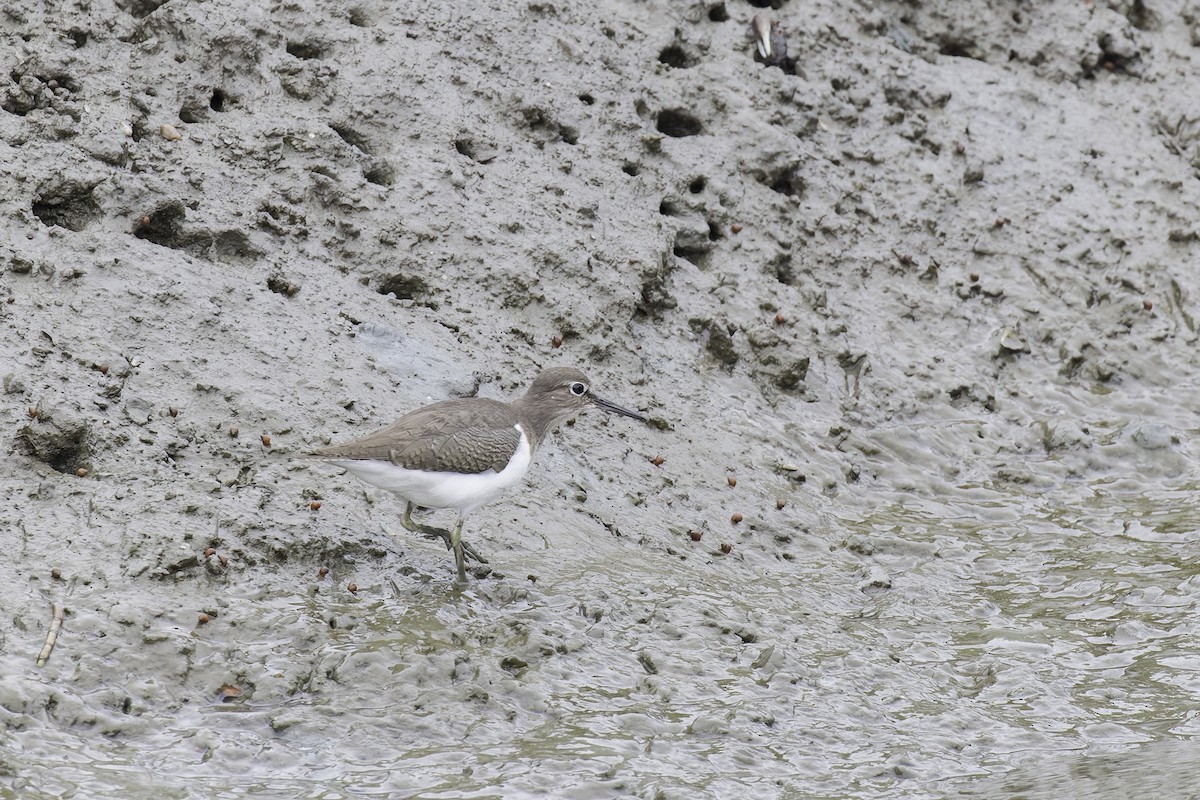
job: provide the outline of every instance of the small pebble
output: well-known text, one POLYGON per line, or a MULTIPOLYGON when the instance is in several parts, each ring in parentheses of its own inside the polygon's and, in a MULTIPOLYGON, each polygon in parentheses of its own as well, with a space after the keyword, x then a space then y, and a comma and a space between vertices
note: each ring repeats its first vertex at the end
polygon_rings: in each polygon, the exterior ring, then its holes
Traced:
POLYGON ((179 412, 178 407, 171 406, 168 410, 169 415, 174 418, 178 416, 179 412))
POLYGON ((231 700, 241 695, 243 690, 241 688, 227 684, 221 687, 218 693, 219 699, 223 702, 231 700))
POLYGON ((563 343, 563 339, 561 335, 556 334, 552 338, 551 343, 554 348, 560 348, 563 343))
POLYGON ((309 507, 312 512, 318 511, 321 507, 321 501, 311 501, 309 507))
POLYGON ((80 467, 76 471, 76 475, 81 478, 85 477, 88 473, 85 468, 80 467))
POLYGON ((51 571, 51 578, 57 580, 61 579, 61 573, 59 569, 53 568, 51 571))
POLYGON ((31 405, 28 409, 28 414, 30 418, 37 419, 40 413, 37 407, 31 405))
POLYGON ((356 594, 358 589, 357 584, 353 582, 350 582, 347 587, 348 591, 356 594))
POLYGON ((266 434, 261 434, 261 441, 264 447, 271 447, 271 439, 270 435, 266 434))
POLYGON ((731 522, 734 524, 738 524, 744 519, 743 515, 739 512, 735 512, 731 517, 731 522))
POLYGON ((231 426, 228 432, 230 437, 236 438, 239 434, 239 430, 238 426, 231 426))
POLYGON ((538 576, 532 574, 528 574, 526 578, 529 582, 534 583, 536 583, 538 579, 538 576))
POLYGON ((200 613, 198 616, 198 625, 202 625, 207 624, 210 620, 210 616, 205 613, 200 613))
POLYGON ((1144 310, 1149 311, 1153 309, 1153 302, 1149 300, 1143 300, 1143 306, 1144 310))
POLYGON ((774 320, 776 325, 780 325, 785 324, 786 318, 781 312, 776 314, 774 320))
POLYGON ((163 124, 160 128, 160 135, 165 139, 169 141, 177 141, 183 138, 182 136, 174 126, 170 124, 163 124))
POLYGON ((689 530, 689 536, 692 541, 697 542, 701 540, 703 535, 703 532, 699 530, 689 530))
POLYGON ((968 275, 970 282, 974 283, 979 281, 980 277, 977 273, 972 273, 968 275))
POLYGON ((736 487, 737 483, 737 478, 731 475, 727 477, 728 486, 732 487, 736 487))
POLYGON ((203 552, 205 558, 209 558, 216 554, 216 550, 212 547, 207 547, 203 552))
POLYGON ((229 563, 228 557, 224 554, 218 554, 218 560, 221 566, 224 568, 228 567, 229 563))
POLYGON ((110 365, 106 364, 99 364, 95 366, 95 369, 104 375, 107 375, 110 370, 110 365))
POLYGON ((732 545, 728 543, 722 543, 720 546, 720 552, 723 554, 729 554, 732 549, 732 545))
POLYGON ((776 499, 776 510, 782 510, 786 506, 786 502, 783 498, 776 499))
POLYGON ((731 232, 735 235, 740 233, 744 229, 743 225, 737 223, 733 223, 730 228, 731 232))
POLYGON ((665 459, 660 455, 648 460, 650 460, 651 463, 656 466, 660 466, 664 463, 665 459))
POLYGON ((328 567, 323 566, 318 569, 318 575, 319 579, 324 579, 328 575, 330 571, 328 567))

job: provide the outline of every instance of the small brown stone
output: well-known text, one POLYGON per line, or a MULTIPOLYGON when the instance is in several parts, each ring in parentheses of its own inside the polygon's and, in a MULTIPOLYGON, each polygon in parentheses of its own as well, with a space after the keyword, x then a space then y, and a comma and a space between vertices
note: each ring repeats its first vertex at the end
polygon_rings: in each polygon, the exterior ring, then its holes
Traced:
POLYGON ((744 228, 742 224, 738 223, 733 223, 730 228, 732 234, 736 235, 740 233, 744 228))
POLYGON ((1010 218, 1003 217, 999 217, 994 220, 993 227, 997 229, 1003 227, 1011 222, 1010 218))
POLYGON ((51 571, 51 575, 52 579, 57 580, 61 579, 61 573, 59 569, 53 568, 51 571))
POLYGON ((318 575, 319 579, 325 578, 329 573, 329 568, 325 566, 321 566, 318 571, 318 575))
POLYGON ((563 339, 561 335, 555 334, 552 338, 551 343, 554 348, 560 348, 563 343, 563 339))
POLYGON ((532 583, 536 583, 539 577, 533 574, 526 575, 527 580, 532 583))
POLYGON ((206 613, 200 613, 198 616, 198 625, 202 625, 207 624, 210 620, 210 616, 206 613))
POLYGON ((729 554, 732 549, 732 545, 728 543, 722 543, 719 548, 722 554, 729 554))
POLYGON ((239 697, 244 692, 241 688, 233 685, 225 684, 220 687, 218 694, 220 701, 225 702, 239 697))
POLYGON ((702 538, 703 532, 699 530, 690 530, 688 534, 691 540, 695 542, 699 542, 702 538))
POLYGON ((170 406, 168 410, 169 415, 174 418, 178 416, 179 412, 178 408, 174 406, 170 406))
POLYGON ((736 487, 737 483, 737 478, 732 475, 727 477, 728 486, 732 487, 736 487))
POLYGON ((318 511, 321 507, 321 502, 315 500, 310 503, 309 507, 312 512, 318 511))
POLYGON ((216 554, 216 550, 212 547, 207 547, 203 552, 204 557, 207 558, 211 557, 216 554))
POLYGON ((954 150, 956 154, 961 155, 965 153, 966 147, 964 143, 960 142, 956 142, 954 145, 954 150))
POLYGON ((76 475, 81 478, 85 477, 89 473, 85 468, 81 467, 76 470, 76 475))
POLYGON ((740 523, 744 519, 743 515, 739 512, 735 512, 731 517, 731 523, 736 524, 740 523))
POLYGON ((357 584, 353 582, 350 582, 347 587, 348 591, 356 594, 358 590, 357 584))
POLYGON ((235 425, 230 427, 228 432, 230 437, 236 438, 240 432, 239 428, 235 425))
POLYGON ((656 456, 656 457, 649 459, 651 463, 657 467, 662 465, 666 461, 661 455, 656 456))
POLYGON ((1153 310, 1153 302, 1149 300, 1143 300, 1143 306, 1144 310, 1149 311, 1153 310))
POLYGON ((977 273, 972 273, 968 275, 970 282, 975 283, 979 281, 980 277, 977 273))
POLYGON ((269 434, 261 434, 261 440, 263 447, 271 447, 271 438, 269 434))
POLYGON ((95 369, 104 375, 107 375, 110 370, 110 365, 106 363, 102 364, 95 365, 95 369))
POLYGON ((782 510, 786 505, 786 501, 779 497, 776 501, 776 510, 782 510))
POLYGON ((786 317, 780 312, 775 315, 774 321, 776 325, 782 325, 786 323, 786 317))
POLYGON ((34 406, 28 406, 28 416, 36 420, 39 416, 40 412, 38 408, 34 406))
POLYGON ((222 568, 227 568, 229 564, 229 559, 227 555, 223 554, 218 554, 218 560, 222 568))
POLYGON ((170 124, 164 124, 160 126, 160 135, 165 139, 169 141, 177 141, 183 138, 182 136, 174 126, 170 124))

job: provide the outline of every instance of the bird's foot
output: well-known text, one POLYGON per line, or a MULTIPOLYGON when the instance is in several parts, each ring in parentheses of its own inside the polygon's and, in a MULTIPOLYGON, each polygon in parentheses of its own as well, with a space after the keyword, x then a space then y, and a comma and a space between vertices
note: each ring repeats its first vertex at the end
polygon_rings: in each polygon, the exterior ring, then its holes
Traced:
MULTIPOLYGON (((418 524, 414 530, 427 538, 442 541, 449 551, 453 549, 452 533, 447 530, 418 524)), ((460 542, 464 555, 481 564, 487 564, 488 560, 477 552, 472 546, 465 542, 460 542)))

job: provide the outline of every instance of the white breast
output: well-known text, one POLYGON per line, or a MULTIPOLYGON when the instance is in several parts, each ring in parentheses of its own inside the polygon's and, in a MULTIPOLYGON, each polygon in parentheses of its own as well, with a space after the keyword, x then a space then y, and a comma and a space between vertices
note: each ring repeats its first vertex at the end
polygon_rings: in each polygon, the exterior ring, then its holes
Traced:
POLYGON ((516 451, 506 467, 500 472, 491 469, 475 474, 462 474, 406 469, 385 461, 365 460, 328 460, 328 462, 342 467, 366 483, 387 490, 416 505, 427 508, 455 508, 463 516, 500 496, 523 478, 532 461, 532 450, 526 435, 519 424, 514 426, 521 435, 516 451))

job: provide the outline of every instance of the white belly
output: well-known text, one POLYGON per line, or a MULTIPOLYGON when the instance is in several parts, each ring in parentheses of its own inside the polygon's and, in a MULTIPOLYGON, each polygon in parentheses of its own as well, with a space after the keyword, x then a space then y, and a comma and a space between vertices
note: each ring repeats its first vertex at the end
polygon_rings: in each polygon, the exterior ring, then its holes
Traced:
POLYGON ((391 492, 418 506, 435 509, 450 508, 457 509, 462 516, 500 496, 522 479, 530 466, 532 454, 528 439, 520 426, 516 426, 521 435, 516 452, 506 467, 500 472, 491 469, 475 474, 462 474, 406 469, 385 461, 328 459, 328 463, 342 467, 366 483, 391 492))

